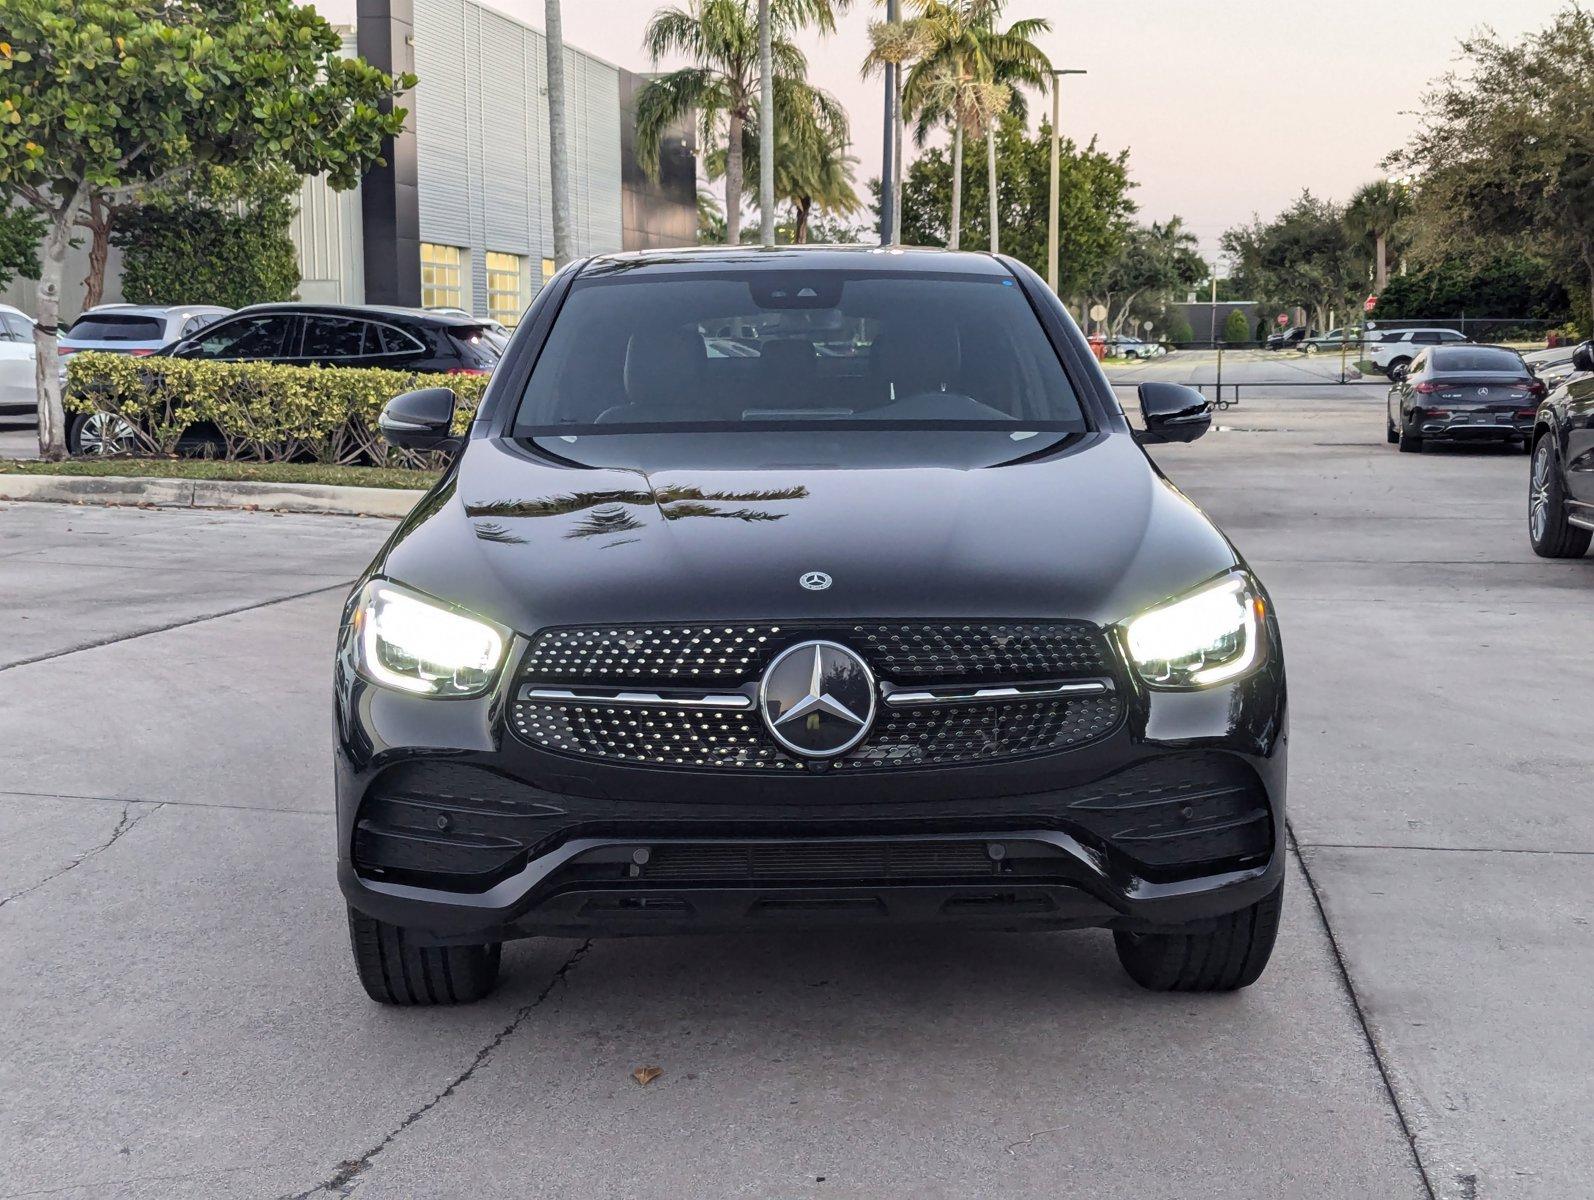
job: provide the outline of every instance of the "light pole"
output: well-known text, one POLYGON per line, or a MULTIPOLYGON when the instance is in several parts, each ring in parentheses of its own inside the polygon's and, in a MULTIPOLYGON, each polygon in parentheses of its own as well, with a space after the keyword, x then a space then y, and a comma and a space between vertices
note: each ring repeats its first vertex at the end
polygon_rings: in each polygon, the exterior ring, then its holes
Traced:
POLYGON ((1060 78, 1067 75, 1086 75, 1088 71, 1081 69, 1053 69, 1051 73, 1053 89, 1053 106, 1050 167, 1050 199, 1048 219, 1048 283, 1055 294, 1059 290, 1059 220, 1060 198, 1060 78))
MULTIPOLYGON (((899 63, 886 62, 884 71, 885 91, 880 213, 880 239, 882 246, 895 242, 896 217, 895 210, 896 180, 895 175, 900 166, 896 151, 897 141, 897 78, 901 68, 899 63)), ((893 23, 900 19, 899 0, 887 0, 886 22, 893 23)))

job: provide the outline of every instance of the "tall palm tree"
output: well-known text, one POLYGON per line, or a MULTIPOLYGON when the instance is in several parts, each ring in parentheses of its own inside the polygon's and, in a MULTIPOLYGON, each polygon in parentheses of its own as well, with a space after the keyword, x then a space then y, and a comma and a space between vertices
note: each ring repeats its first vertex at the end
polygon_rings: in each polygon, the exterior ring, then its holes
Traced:
POLYGON ((1392 180, 1383 180, 1366 185, 1357 191, 1346 209, 1345 222, 1348 229, 1356 239, 1372 243, 1376 262, 1374 294, 1382 295, 1388 283, 1388 250, 1390 242, 1412 211, 1411 192, 1406 185, 1392 180))
MULTIPOLYGON (((663 74, 645 85, 637 100, 637 152, 640 164, 651 175, 656 175, 665 132, 679 120, 695 113, 699 119, 704 146, 723 145, 726 149, 725 185, 727 240, 734 245, 740 238, 740 203, 744 189, 744 129, 757 110, 761 85, 759 0, 686 0, 686 4, 658 10, 644 32, 644 47, 655 63, 672 53, 686 56, 694 65, 663 74)), ((770 56, 772 83, 784 80, 806 88, 807 60, 791 38, 797 30, 811 25, 826 33, 835 31, 835 13, 846 8, 851 0, 769 0, 770 56)))
MULTIPOLYGON (((987 156, 994 175, 996 119, 1004 111, 1026 116, 1021 87, 1045 88, 1049 79, 1050 61, 1033 40, 1052 28, 1044 18, 1021 19, 1004 30, 997 25, 1006 0, 908 0, 930 47, 918 56, 904 81, 903 102, 907 111, 917 115, 916 140, 921 146, 935 126, 950 123, 953 135, 954 208, 950 244, 956 247, 961 221, 961 185, 964 130, 986 135, 987 156)), ((992 246, 999 249, 997 188, 991 187, 992 246)))
POLYGON ((889 101, 892 111, 891 179, 893 186, 892 209, 893 220, 888 240, 895 245, 901 241, 903 170, 903 145, 906 129, 903 89, 907 66, 932 51, 935 45, 934 31, 927 22, 914 18, 873 22, 869 29, 871 49, 865 60, 861 74, 866 77, 893 67, 894 92, 889 101))
MULTIPOLYGON (((793 243, 806 243, 812 215, 817 211, 845 218, 863 207, 854 185, 857 159, 848 153, 848 129, 844 111, 833 97, 817 89, 789 89, 784 84, 776 89, 777 129, 771 188, 776 199, 793 205, 793 243)), ((764 158, 760 140, 745 132, 744 163, 762 177, 764 158)), ((706 167, 710 178, 718 178, 724 173, 726 154, 718 149, 707 157, 706 167)))
POLYGON ((545 34, 550 132, 549 170, 552 193, 552 214, 554 259, 557 268, 563 268, 573 257, 571 225, 564 63, 561 0, 545 0, 545 34))

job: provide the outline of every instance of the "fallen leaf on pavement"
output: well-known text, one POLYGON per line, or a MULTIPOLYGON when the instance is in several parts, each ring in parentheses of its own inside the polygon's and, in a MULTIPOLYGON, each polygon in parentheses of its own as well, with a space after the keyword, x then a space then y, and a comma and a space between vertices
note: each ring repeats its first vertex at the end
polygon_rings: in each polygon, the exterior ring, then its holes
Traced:
POLYGON ((645 1087, 662 1074, 662 1069, 656 1065, 636 1068, 631 1074, 636 1083, 645 1087))

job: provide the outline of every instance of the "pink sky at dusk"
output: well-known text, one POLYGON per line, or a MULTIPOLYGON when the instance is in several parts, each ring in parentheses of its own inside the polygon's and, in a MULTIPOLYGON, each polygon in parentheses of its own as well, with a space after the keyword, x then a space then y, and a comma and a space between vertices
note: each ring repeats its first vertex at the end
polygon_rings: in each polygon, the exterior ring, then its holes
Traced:
MULTIPOLYGON (((1042 15, 1054 23, 1043 43, 1055 66, 1086 68, 1089 75, 1064 80, 1062 130, 1081 143, 1096 135, 1105 149, 1129 148, 1137 201, 1146 220, 1182 215, 1199 237, 1203 254, 1214 256, 1220 232, 1258 212, 1271 216, 1303 188, 1338 200, 1379 174, 1379 159, 1405 141, 1427 82, 1454 66, 1457 40, 1486 23, 1511 36, 1548 25, 1563 0, 1406 0, 1380 5, 1303 6, 1245 0, 1148 0, 1089 4, 1076 0, 1009 0, 1005 19, 1042 15)), ((804 38, 812 82, 837 94, 851 113, 861 183, 879 171, 881 147, 881 89, 877 81, 861 81, 857 69, 867 49, 867 24, 883 14, 883 4, 856 0, 835 36, 804 38)), ((640 39, 657 0, 563 0, 566 42, 629 70, 649 70, 640 39)), ((544 0, 485 0, 490 6, 542 28, 544 0)), ((334 22, 351 22, 355 0, 323 0, 317 6, 334 22)), ((1031 99, 1032 118, 1050 103, 1031 99)))

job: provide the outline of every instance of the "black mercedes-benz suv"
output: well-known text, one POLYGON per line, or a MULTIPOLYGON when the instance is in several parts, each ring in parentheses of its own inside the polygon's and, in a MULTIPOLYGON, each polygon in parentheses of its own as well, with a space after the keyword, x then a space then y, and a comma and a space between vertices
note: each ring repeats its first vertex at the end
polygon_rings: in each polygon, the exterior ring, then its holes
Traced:
POLYGON ((1033 272, 1011 259, 934 251, 829 248, 655 253, 596 258, 567 267, 543 290, 512 340, 465 438, 451 437, 454 395, 437 387, 394 398, 382 416, 385 435, 402 446, 457 449, 452 466, 392 536, 347 600, 336 661, 338 856, 358 976, 373 999, 410 1005, 473 1000, 493 986, 504 939, 900 922, 1010 930, 1110 927, 1127 972, 1148 989, 1225 990, 1253 983, 1269 958, 1279 921, 1285 859, 1286 687, 1278 627, 1268 596, 1226 537, 1160 474, 1139 443, 1194 440, 1211 419, 1200 394, 1170 383, 1141 385, 1145 430, 1133 431, 1077 327, 1033 272))
POLYGON ((1536 411, 1530 445, 1529 537, 1533 549, 1540 557, 1573 558, 1586 554, 1594 537, 1594 344, 1583 342, 1574 349, 1569 372, 1536 411))

